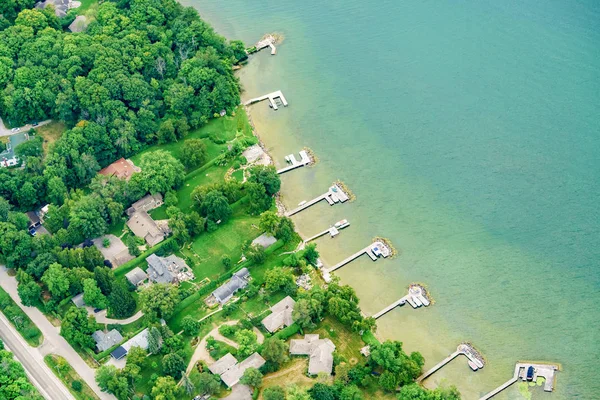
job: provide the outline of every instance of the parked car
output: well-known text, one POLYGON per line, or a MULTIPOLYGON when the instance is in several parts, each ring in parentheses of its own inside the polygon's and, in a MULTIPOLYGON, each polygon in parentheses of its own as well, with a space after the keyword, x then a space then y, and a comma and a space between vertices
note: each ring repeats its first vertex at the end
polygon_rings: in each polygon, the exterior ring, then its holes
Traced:
POLYGON ((32 123, 33 128, 34 127, 38 126, 39 123, 36 121, 32 123))
POLYGON ((37 234, 36 229, 34 227, 30 227, 32 228, 29 228, 28 232, 29 232, 31 236, 36 236, 37 234))
POLYGON ((17 132, 21 129, 19 128, 13 128, 12 127, 11 132, 17 132))

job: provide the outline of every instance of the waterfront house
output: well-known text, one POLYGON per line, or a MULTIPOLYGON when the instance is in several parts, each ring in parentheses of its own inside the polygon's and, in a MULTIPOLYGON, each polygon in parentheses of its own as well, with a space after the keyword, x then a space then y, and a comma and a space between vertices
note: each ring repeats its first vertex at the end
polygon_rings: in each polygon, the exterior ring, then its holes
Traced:
POLYGON ((308 373, 311 375, 317 375, 321 373, 331 374, 333 369, 333 353, 335 350, 335 346, 330 339, 319 339, 319 334, 308 334, 302 339, 292 339, 290 343, 290 354, 295 355, 309 355, 309 360, 308 373))

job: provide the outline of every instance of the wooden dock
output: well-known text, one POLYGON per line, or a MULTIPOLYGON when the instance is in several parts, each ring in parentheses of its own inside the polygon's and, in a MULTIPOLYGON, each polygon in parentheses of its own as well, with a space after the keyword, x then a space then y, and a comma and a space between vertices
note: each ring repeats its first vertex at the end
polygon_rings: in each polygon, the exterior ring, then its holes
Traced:
POLYGON ((457 350, 441 361, 429 370, 427 371, 417 378, 416 382, 421 382, 428 377, 440 369, 454 359, 460 355, 464 355, 468 359, 468 364, 473 371, 483 368, 485 364, 483 359, 477 350, 474 349, 473 346, 467 343, 461 343, 457 348, 457 350))
POLYGON ((249 100, 243 105, 250 105, 268 99, 272 108, 275 110, 279 110, 275 99, 279 98, 284 106, 287 107, 288 103, 285 97, 282 92, 280 90, 255 98, 249 100))
POLYGON ((270 47, 271 51, 271 55, 276 55, 277 50, 275 46, 275 38, 272 36, 267 36, 267 37, 263 39, 255 44, 256 50, 259 51, 267 47, 270 47))
POLYGON ((327 192, 285 213, 285 216, 289 217, 305 209, 310 207, 315 204, 325 199, 330 205, 334 205, 336 203, 342 203, 350 199, 337 184, 332 185, 327 192))
POLYGON ((349 263, 362 255, 367 254, 373 261, 377 261, 378 257, 381 256, 385 258, 391 255, 391 250, 383 243, 379 241, 375 241, 368 246, 353 254, 340 262, 329 268, 321 268, 323 279, 327 282, 331 281, 331 273, 349 263))
POLYGON ((377 257, 372 253, 371 249, 372 245, 370 245, 355 253, 338 263, 331 267, 327 269, 326 268, 326 272, 330 273, 340 268, 354 260, 364 254, 367 254, 373 261, 377 261, 377 257))
POLYGON ((312 163, 312 159, 304 149, 299 152, 300 157, 300 161, 297 160, 294 154, 291 154, 285 157, 289 160, 290 165, 281 169, 277 170, 277 174, 282 174, 291 170, 302 167, 308 165, 312 163))
POLYGON ((544 385, 544 391, 549 392, 553 391, 556 373, 559 369, 559 365, 547 364, 525 363, 517 363, 514 370, 513 377, 495 389, 480 398, 480 400, 487 400, 501 392, 513 384, 517 382, 519 378, 523 381, 527 381, 526 374, 529 367, 534 367, 534 375, 532 381, 535 382, 539 376, 544 377, 545 380, 544 385))
POLYGON ((350 224, 347 220, 343 220, 325 230, 318 233, 304 240, 304 243, 307 243, 329 233, 332 238, 338 235, 340 230, 350 226, 350 224))
POLYGON ((391 304, 372 316, 375 319, 377 319, 384 315, 396 307, 404 305, 408 302, 414 309, 424 306, 426 307, 430 305, 430 301, 427 297, 425 289, 421 285, 417 284, 413 284, 409 286, 408 294, 395 302, 391 304))

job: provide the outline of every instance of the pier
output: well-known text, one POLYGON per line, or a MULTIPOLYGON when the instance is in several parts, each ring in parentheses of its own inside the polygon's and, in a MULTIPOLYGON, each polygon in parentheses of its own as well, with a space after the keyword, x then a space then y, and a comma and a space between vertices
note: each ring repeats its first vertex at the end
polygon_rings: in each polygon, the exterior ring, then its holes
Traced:
POLYGON ((332 272, 344 266, 362 255, 367 254, 373 261, 377 261, 378 257, 381 256, 385 258, 392 254, 390 249, 383 243, 379 241, 377 241, 357 252, 348 257, 340 262, 329 268, 323 268, 322 273, 324 280, 327 282, 331 281, 331 272, 332 272))
POLYGON ((274 92, 255 98, 249 100, 243 105, 250 105, 268 99, 271 107, 275 110, 278 110, 276 99, 279 98, 282 104, 286 107, 289 105, 283 94, 280 90, 274 92))
POLYGON ((305 244, 329 233, 332 238, 338 235, 340 230, 350 226, 350 223, 345 219, 340 221, 339 221, 332 226, 327 229, 316 234, 308 238, 303 241, 305 244))
POLYGON ((432 368, 417 378, 416 382, 421 382, 428 377, 440 369, 454 359, 460 355, 464 355, 468 359, 468 364, 474 372, 475 371, 484 367, 485 363, 483 359, 473 346, 467 343, 461 343, 457 348, 457 350, 451 354, 432 368))
POLYGON ((313 160, 311 158, 305 150, 301 150, 299 153, 300 157, 300 161, 297 160, 294 154, 291 154, 285 157, 287 161, 290 165, 276 171, 279 175, 297 168, 312 164, 313 160))
POLYGON ((408 302, 414 309, 424 306, 426 307, 430 305, 430 301, 427 296, 426 290, 421 286, 417 284, 414 284, 409 286, 408 294, 395 302, 386 307, 372 316, 374 319, 378 319, 390 311, 397 307, 405 304, 408 302))
POLYGON ((530 367, 534 367, 534 375, 529 381, 536 382, 538 377, 542 377, 545 379, 544 386, 544 391, 548 392, 552 392, 554 388, 555 377, 556 371, 560 370, 558 365, 548 364, 522 363, 517 363, 515 367, 514 373, 512 378, 484 396, 479 399, 482 400, 487 400, 501 392, 513 384, 517 382, 519 378, 523 381, 528 381, 527 377, 527 371, 530 367))
POLYGON ((256 50, 257 51, 259 51, 267 47, 270 47, 271 51, 271 55, 276 55, 277 50, 274 44, 275 44, 275 38, 271 35, 270 35, 255 44, 256 50))
POLYGON ((337 203, 343 203, 349 199, 349 197, 337 184, 333 184, 327 192, 307 202, 304 202, 296 208, 286 212, 285 216, 289 217, 325 199, 331 206, 337 203))

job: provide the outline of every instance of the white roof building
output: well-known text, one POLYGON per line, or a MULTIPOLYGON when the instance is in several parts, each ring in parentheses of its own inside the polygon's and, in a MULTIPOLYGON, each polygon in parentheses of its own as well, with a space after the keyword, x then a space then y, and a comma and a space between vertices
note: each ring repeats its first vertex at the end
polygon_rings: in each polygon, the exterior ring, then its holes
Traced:
POLYGON ((293 324, 293 320, 292 315, 295 304, 295 301, 289 296, 287 296, 269 309, 273 312, 261 321, 261 322, 268 331, 272 333, 284 327, 287 327, 293 324))

